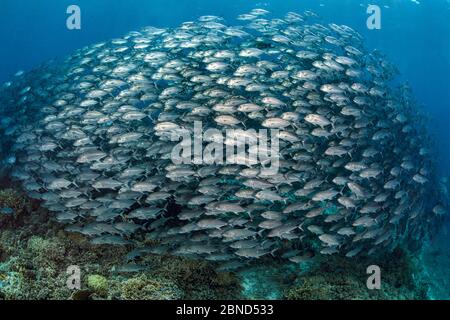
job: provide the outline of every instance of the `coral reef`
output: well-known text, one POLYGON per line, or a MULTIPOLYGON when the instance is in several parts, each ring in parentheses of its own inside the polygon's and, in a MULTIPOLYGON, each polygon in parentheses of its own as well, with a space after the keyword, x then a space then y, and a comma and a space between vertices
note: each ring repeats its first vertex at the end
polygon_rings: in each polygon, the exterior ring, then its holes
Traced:
POLYGON ((0 193, 0 205, 11 207, 19 214, 9 218, 7 223, 3 223, 0 228, 0 299, 131 299, 216 299, 239 298, 241 289, 238 277, 234 274, 216 271, 213 263, 170 256, 149 255, 142 258, 141 264, 149 266, 145 271, 120 273, 115 270, 117 266, 124 264, 123 258, 129 248, 115 246, 93 245, 82 235, 64 231, 63 226, 53 221, 47 211, 40 207, 38 203, 28 198, 21 192, 14 189, 2 189, 0 193), (72 290, 67 287, 67 268, 73 265, 79 266, 81 271, 81 290, 72 290))
POLYGON ((215 265, 208 262, 177 257, 169 256, 152 256, 153 266, 152 274, 156 276, 160 275, 164 275, 169 279, 177 283, 184 292, 183 299, 236 299, 240 298, 241 287, 239 279, 234 274, 226 272, 216 272, 215 265))
POLYGON ((109 286, 109 282, 107 278, 103 276, 99 275, 89 275, 87 278, 87 285, 89 289, 100 295, 103 295, 107 294, 109 286))
POLYGON ((22 192, 15 189, 8 188, 0 190, 0 229, 6 227, 12 227, 18 225, 24 219, 23 215, 27 212, 32 211, 32 203, 22 192))
POLYGON ((313 299, 330 300, 359 300, 366 299, 387 300, 426 299, 428 287, 422 274, 419 261, 402 249, 396 249, 394 252, 373 257, 364 257, 353 259, 337 256, 325 257, 306 273, 298 277, 293 286, 285 291, 283 298, 297 300, 309 300, 313 299), (369 265, 379 265, 381 272, 381 290, 368 290, 366 283, 368 276, 366 270, 369 265))
POLYGON ((433 240, 427 243, 424 248, 420 257, 423 262, 424 273, 430 278, 435 280, 430 282, 430 288, 429 295, 430 299, 439 299, 450 300, 450 245, 448 240, 450 235, 450 218, 440 231, 433 240))
MULTIPOLYGON (((118 246, 94 246, 82 235, 64 231, 38 203, 25 197, 21 191, 9 188, 0 190, 0 204, 14 209, 15 214, 0 226, 0 299, 112 299, 140 300, 146 299, 312 299, 428 299, 429 279, 422 269, 421 256, 408 253, 407 249, 398 249, 388 254, 350 259, 338 256, 315 257, 311 261, 300 264, 288 264, 272 259, 267 259, 261 264, 250 266, 236 273, 217 271, 215 263, 178 257, 152 254, 137 258, 140 265, 146 265, 147 269, 134 272, 119 272, 116 267, 124 264, 123 257, 130 249, 118 246), (381 290, 369 290, 366 286, 366 267, 373 264, 379 265, 381 269, 382 285, 381 290), (72 265, 80 266, 81 273, 81 290, 68 289, 66 269, 72 265)), ((432 261, 434 255, 429 251, 427 261, 432 261)))
POLYGON ((132 278, 120 283, 119 288, 120 295, 119 298, 127 300, 173 300, 180 299, 183 295, 182 291, 172 282, 165 279, 152 278, 147 275, 140 275, 140 276, 132 278))
POLYGON ((267 259, 264 264, 251 266, 240 271, 239 273, 242 283, 243 289, 242 296, 248 299, 270 300, 283 298, 283 292, 288 289, 301 273, 303 272, 299 265, 293 264, 280 263, 276 261, 271 261, 267 259))

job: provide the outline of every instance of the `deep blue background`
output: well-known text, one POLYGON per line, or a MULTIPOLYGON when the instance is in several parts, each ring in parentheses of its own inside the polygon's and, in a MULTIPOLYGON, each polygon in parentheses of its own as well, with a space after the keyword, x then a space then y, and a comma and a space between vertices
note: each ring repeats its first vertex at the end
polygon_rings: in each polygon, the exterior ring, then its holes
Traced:
POLYGON ((442 169, 450 172, 450 19, 450 4, 448 0, 422 0, 420 5, 408 0, 365 1, 351 0, 277 0, 270 1, 233 0, 23 0, 0 0, 0 82, 5 81, 20 69, 27 70, 49 59, 64 57, 76 49, 89 44, 113 38, 148 25, 161 26, 176 26, 184 21, 193 20, 202 14, 213 14, 222 16, 231 24, 238 14, 245 13, 255 7, 265 7, 280 17, 288 11, 302 11, 306 9, 312 9, 321 15, 325 22, 334 22, 350 25, 362 33, 366 38, 368 47, 372 49, 381 49, 399 68, 402 74, 402 79, 410 83, 417 98, 431 118, 431 129, 436 135, 442 158, 442 169), (366 8, 369 3, 381 5, 382 9, 382 30, 370 31, 366 28, 366 8), (80 5, 82 12, 82 29, 78 31, 70 31, 66 29, 66 8, 72 4, 80 5))

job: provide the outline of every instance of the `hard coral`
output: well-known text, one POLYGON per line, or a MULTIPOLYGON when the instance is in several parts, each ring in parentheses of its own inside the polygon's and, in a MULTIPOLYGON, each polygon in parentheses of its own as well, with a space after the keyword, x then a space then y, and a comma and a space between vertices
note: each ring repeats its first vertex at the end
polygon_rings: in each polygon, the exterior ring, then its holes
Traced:
POLYGON ((388 299, 422 299, 426 298, 426 287, 423 282, 414 279, 414 274, 419 272, 417 264, 404 250, 398 249, 393 252, 375 257, 366 257, 349 259, 344 257, 334 256, 328 258, 324 258, 317 266, 298 278, 295 284, 285 291, 284 295, 284 299, 307 300, 317 299, 322 300, 379 299, 383 300, 388 299), (365 269, 371 265, 378 265, 381 270, 381 290, 371 290, 367 288, 366 283, 368 275, 365 269))
POLYGON ((16 226, 20 224, 23 219, 23 215, 27 213, 31 207, 31 203, 25 195, 21 192, 10 188, 5 189, 0 189, 0 209, 6 209, 11 210, 11 214, 0 214, 0 229, 5 227, 12 226, 16 226))
POLYGON ((89 275, 87 278, 87 285, 91 290, 100 295, 104 295, 107 293, 109 285, 108 279, 103 276, 99 275, 89 275))
POLYGON ((233 274, 224 272, 219 272, 215 270, 215 265, 205 261, 169 256, 152 256, 151 258, 155 265, 153 269, 152 274, 165 277, 174 281, 184 292, 183 299, 236 299, 240 297, 241 291, 241 287, 240 282, 237 276, 233 274))
POLYGON ((129 279, 123 282, 120 287, 121 299, 132 300, 174 300, 182 298, 182 291, 172 282, 168 280, 149 277, 148 275, 140 275, 140 276, 129 279))

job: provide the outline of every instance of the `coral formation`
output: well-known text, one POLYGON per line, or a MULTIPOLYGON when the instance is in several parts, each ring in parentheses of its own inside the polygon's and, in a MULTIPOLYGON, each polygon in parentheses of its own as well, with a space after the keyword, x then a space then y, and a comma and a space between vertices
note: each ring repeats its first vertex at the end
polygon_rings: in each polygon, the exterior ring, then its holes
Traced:
POLYGON ((140 275, 140 276, 129 279, 120 284, 120 296, 119 298, 127 300, 174 300, 182 298, 182 291, 172 282, 164 279, 158 279, 152 278, 147 275, 140 275))
POLYGON ((116 246, 92 245, 83 235, 64 231, 63 226, 53 221, 47 211, 15 189, 0 190, 0 203, 14 208, 15 212, 20 212, 20 219, 12 219, 0 227, 0 299, 74 299, 78 300, 93 299, 213 299, 238 298, 240 294, 239 280, 236 275, 224 272, 216 272, 214 263, 169 256, 148 255, 140 262, 149 266, 146 270, 135 272, 116 272, 116 266, 123 265, 123 257, 128 249, 116 246), (81 268, 81 290, 72 290, 67 287, 67 278, 66 269, 73 264, 81 268))
POLYGON ((64 231, 62 226, 52 220, 47 212, 15 189, 0 190, 0 203, 14 208, 21 215, 0 226, 0 299, 125 299, 129 300, 146 299, 368 299, 428 299, 428 280, 422 271, 419 255, 411 255, 407 249, 398 249, 389 254, 351 259, 338 256, 316 257, 308 262, 300 264, 288 264, 272 259, 261 265, 250 266, 238 272, 217 272, 215 263, 178 257, 151 254, 141 257, 130 257, 148 268, 134 272, 124 272, 115 268, 124 264, 123 257, 129 248, 115 246, 93 245, 82 235, 64 231), (382 273, 382 290, 369 290, 366 286, 367 275, 366 268, 372 264, 380 265, 382 273), (81 290, 68 289, 66 268, 75 264, 81 268, 81 290))
POLYGON ((450 233, 450 218, 448 220, 441 230, 431 242, 429 242, 425 245, 420 258, 423 262, 423 266, 424 272, 430 279, 434 279, 435 281, 430 282, 430 289, 428 294, 431 299, 439 299, 450 300, 450 248, 448 240, 450 233))
POLYGON ((99 275, 89 275, 87 278, 87 286, 92 290, 97 293, 101 295, 103 294, 103 295, 107 293, 109 285, 108 280, 106 277, 99 275))
POLYGON ((21 220, 23 220, 23 214, 31 210, 32 208, 32 204, 22 192, 15 189, 7 188, 0 190, 0 208, 2 212, 0 212, 0 229, 4 227, 10 227, 15 226, 20 223, 21 220))
POLYGON ((397 249, 393 252, 373 257, 362 257, 355 260, 337 256, 326 257, 308 272, 298 277, 293 286, 285 291, 283 298, 297 300, 308 300, 315 299, 328 300, 371 299, 382 300, 427 299, 427 286, 421 272, 420 263, 403 249, 397 249), (369 265, 378 265, 381 270, 381 290, 368 290, 366 283, 368 276, 366 270, 369 265))
POLYGON ((154 267, 152 274, 157 275, 164 275, 173 281, 177 283, 184 292, 183 299, 236 299, 240 297, 241 288, 238 278, 233 274, 225 272, 217 272, 212 264, 206 261, 194 260, 184 258, 169 256, 155 256, 150 257, 153 261, 154 267))

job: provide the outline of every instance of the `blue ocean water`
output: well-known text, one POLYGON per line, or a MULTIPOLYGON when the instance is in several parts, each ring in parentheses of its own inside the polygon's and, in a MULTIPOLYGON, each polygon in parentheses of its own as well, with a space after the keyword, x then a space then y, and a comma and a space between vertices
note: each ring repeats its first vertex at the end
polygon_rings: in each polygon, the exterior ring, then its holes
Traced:
POLYGON ((60 0, 2 0, 0 6, 0 82, 6 81, 19 70, 29 70, 50 59, 60 59, 77 49, 87 45, 120 36, 132 30, 138 30, 144 26, 169 27, 176 26, 185 21, 193 20, 202 15, 211 14, 221 16, 229 23, 234 23, 238 14, 245 13, 256 7, 264 8, 279 16, 289 11, 301 12, 308 9, 313 10, 325 21, 349 25, 361 33, 364 37, 368 48, 381 50, 398 68, 401 74, 401 80, 409 83, 417 100, 423 107, 423 112, 429 116, 428 124, 440 153, 439 163, 443 175, 450 175, 450 62, 450 0, 384 0, 363 1, 355 0, 286 0, 282 1, 236 0, 60 0), (365 24, 368 17, 366 10, 369 4, 379 5, 382 11, 382 25, 380 30, 369 30, 365 24), (82 30, 68 30, 66 26, 66 8, 74 4, 81 8, 82 30))

